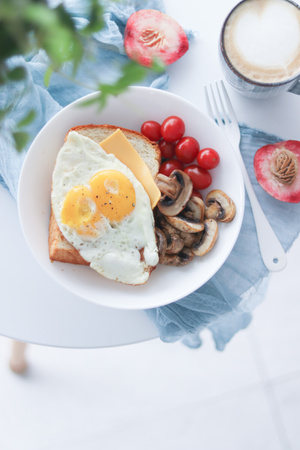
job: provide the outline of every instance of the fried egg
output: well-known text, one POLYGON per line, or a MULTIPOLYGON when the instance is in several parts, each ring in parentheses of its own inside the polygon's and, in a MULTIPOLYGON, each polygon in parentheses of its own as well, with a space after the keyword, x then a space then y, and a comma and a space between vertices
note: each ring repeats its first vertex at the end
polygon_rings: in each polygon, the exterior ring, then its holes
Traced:
POLYGON ((136 178, 129 168, 122 163, 112 154, 108 154, 95 142, 89 138, 72 131, 58 154, 53 174, 51 199, 53 211, 58 225, 63 235, 79 252, 84 259, 90 263, 90 267, 105 277, 127 284, 138 285, 146 282, 153 267, 158 264, 158 253, 154 229, 154 220, 149 197, 142 185, 136 178))

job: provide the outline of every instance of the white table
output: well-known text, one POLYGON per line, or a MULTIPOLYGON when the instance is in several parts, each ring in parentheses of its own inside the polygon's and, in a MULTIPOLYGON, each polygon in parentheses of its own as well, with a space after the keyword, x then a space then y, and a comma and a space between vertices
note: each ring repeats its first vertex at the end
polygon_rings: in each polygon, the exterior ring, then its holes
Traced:
MULTIPOLYGON (((23 237, 19 223, 16 204, 7 191, 1 187, 0 192, 1 217, 0 226, 0 262, 1 284, 0 315, 0 334, 19 340, 38 344, 61 347, 88 348, 116 346, 147 340, 157 337, 157 330, 143 311, 122 311, 101 307, 74 296, 59 286, 43 272, 31 254, 23 237)), ((204 0, 184 0, 165 0, 166 12, 180 23, 184 28, 198 30, 198 36, 191 44, 189 52, 180 60, 168 69, 170 74, 170 91, 184 97, 194 103, 201 109, 205 110, 203 84, 222 77, 218 58, 217 45, 222 22, 237 0, 214 0, 209 2, 204 0)), ((300 140, 299 118, 300 114, 300 97, 288 93, 274 99, 262 100, 251 100, 241 97, 229 88, 229 92, 239 121, 289 139, 300 140)), ((292 268, 288 266, 284 272, 284 277, 289 278, 292 268)), ((292 249, 300 252, 300 243, 299 238, 292 249)), ((298 291, 295 283, 295 296, 298 291)))

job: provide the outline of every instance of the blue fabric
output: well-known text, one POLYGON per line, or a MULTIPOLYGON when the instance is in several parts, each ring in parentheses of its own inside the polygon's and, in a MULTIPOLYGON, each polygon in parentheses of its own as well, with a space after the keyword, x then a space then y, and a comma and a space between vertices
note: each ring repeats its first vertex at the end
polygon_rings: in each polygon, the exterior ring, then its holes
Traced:
MULTIPOLYGON (((201 331, 205 328, 211 329, 218 349, 222 350, 226 344, 238 330, 247 327, 251 319, 251 311, 263 298, 268 280, 268 271, 261 261, 253 218, 248 199, 246 199, 245 215, 240 235, 234 248, 227 261, 213 278, 201 288, 187 297, 170 305, 150 310, 146 312, 156 325, 163 342, 173 342, 180 339, 188 346, 196 348, 201 345, 201 331)), ((61 75, 54 74, 47 90, 44 85, 43 78, 48 63, 43 51, 23 57, 14 58, 10 61, 11 65, 23 64, 28 72, 28 82, 26 86, 12 85, 1 89, 0 108, 5 108, 14 97, 16 104, 5 122, 0 134, 0 184, 9 189, 13 197, 16 198, 20 171, 27 151, 17 154, 11 138, 11 130, 31 107, 38 113, 36 119, 27 129, 33 138, 49 119, 69 103, 91 92, 93 88, 87 85, 94 66, 92 61, 86 59, 81 66, 77 76, 81 85, 76 85, 61 75)), ((163 10, 163 2, 158 0, 125 0, 118 2, 108 2, 105 15, 105 28, 95 35, 90 51, 96 56, 97 67, 101 67, 101 81, 105 82, 114 79, 119 72, 119 66, 128 61, 123 49, 123 34, 126 22, 131 13, 138 9, 147 8, 163 10)), ((290 247, 298 234, 300 213, 299 205, 282 203, 272 198, 261 189, 255 178, 253 170, 253 157, 256 150, 264 144, 281 140, 278 136, 271 136, 259 130, 253 130, 242 124, 241 128, 243 156, 255 189, 267 216, 286 250, 290 247)), ((74 0, 66 0, 66 6, 76 20, 78 28, 86 24, 84 1, 74 0)), ((168 76, 165 72, 159 76, 152 72, 142 84, 163 89, 168 88, 168 76)), ((63 70, 66 75, 70 68, 66 65, 63 70)), ((192 32, 187 35, 192 38, 192 32)))
MULTIPOLYGON (((241 231, 233 250, 225 263, 219 270, 213 278, 195 292, 175 303, 147 311, 147 313, 157 326, 162 340, 166 342, 173 342, 180 339, 188 346, 196 348, 201 345, 201 331, 205 328, 211 330, 217 349, 221 351, 237 331, 247 327, 251 320, 251 312, 263 299, 267 289, 269 273, 261 258, 253 217, 249 200, 246 194, 245 211, 241 231)), ((273 198, 262 189, 256 179, 253 167, 253 160, 256 150, 264 145, 284 140, 280 137, 268 134, 262 131, 253 129, 241 124, 241 147, 243 158, 255 191, 263 209, 271 225, 285 250, 289 249, 299 233, 300 221, 300 211, 299 204, 293 204, 282 202, 273 198)))

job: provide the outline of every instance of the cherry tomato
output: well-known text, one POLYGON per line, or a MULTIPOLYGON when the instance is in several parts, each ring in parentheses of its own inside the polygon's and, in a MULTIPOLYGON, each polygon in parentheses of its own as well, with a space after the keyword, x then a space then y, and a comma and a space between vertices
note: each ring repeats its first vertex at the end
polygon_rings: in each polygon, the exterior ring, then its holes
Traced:
POLYGON ((161 138, 161 126, 158 122, 149 120, 143 123, 141 127, 141 133, 148 138, 153 141, 159 141, 161 138))
POLYGON ((198 190, 194 189, 192 191, 192 196, 195 196, 201 198, 203 201, 203 197, 202 195, 198 190))
POLYGON ((177 159, 181 162, 185 164, 189 164, 193 162, 197 156, 200 149, 199 143, 198 142, 195 138, 187 136, 183 137, 178 141, 176 145, 175 152, 177 159))
POLYGON ((167 176, 169 176, 173 170, 183 170, 183 166, 179 161, 172 159, 170 159, 161 164, 159 171, 161 173, 167 176))
POLYGON ((161 155, 162 157, 167 159, 172 158, 175 154, 175 143, 168 142, 163 139, 159 142, 158 146, 159 145, 161 151, 161 155))
POLYGON ((175 142, 182 138, 184 134, 185 130, 185 125, 182 119, 177 116, 170 116, 164 120, 161 126, 161 134, 164 140, 168 142, 175 142))
POLYGON ((204 148, 198 153, 197 158, 197 162, 198 164, 201 168, 209 170, 214 168, 218 166, 220 159, 219 155, 217 151, 211 148, 204 148))
POLYGON ((192 180, 194 189, 198 190, 205 189, 210 186, 211 182, 212 184, 212 179, 211 175, 207 170, 203 169, 197 165, 193 164, 188 166, 184 169, 184 173, 188 174, 191 179, 192 180))

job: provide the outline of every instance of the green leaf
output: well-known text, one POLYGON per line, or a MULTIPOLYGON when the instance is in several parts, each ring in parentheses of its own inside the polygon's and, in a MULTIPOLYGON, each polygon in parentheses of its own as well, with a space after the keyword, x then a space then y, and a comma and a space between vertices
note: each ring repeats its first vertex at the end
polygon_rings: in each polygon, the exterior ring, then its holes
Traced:
POLYGON ((28 125, 34 120, 36 116, 36 113, 33 109, 29 111, 24 118, 20 120, 17 125, 19 129, 27 126, 28 125))
POLYGON ((26 71, 24 67, 20 66, 8 71, 7 74, 8 79, 12 81, 19 81, 26 78, 26 71))
POLYGON ((81 106, 87 106, 92 104, 97 103, 99 107, 99 109, 103 109, 105 106, 109 97, 112 96, 116 96, 124 92, 129 86, 142 81, 145 76, 147 72, 146 68, 133 61, 131 61, 122 67, 120 76, 115 83, 111 84, 105 84, 99 83, 98 88, 99 94, 93 98, 86 101, 81 106))
POLYGON ((37 26, 39 29, 46 28, 47 30, 57 26, 57 17, 54 9, 51 9, 45 5, 36 3, 28 4, 23 13, 24 15, 24 19, 37 26))
POLYGON ((157 58, 154 58, 152 62, 151 69, 158 73, 161 73, 165 71, 166 67, 166 66, 161 59, 157 58))
POLYGON ((50 81, 51 76, 54 71, 54 70, 50 65, 45 72, 44 77, 44 81, 45 87, 49 87, 50 81))
POLYGON ((28 21, 33 31, 37 46, 45 50, 50 60, 50 63, 57 71, 65 62, 72 61, 76 67, 81 60, 84 52, 80 34, 75 28, 75 24, 72 18, 65 9, 62 3, 55 8, 51 9, 47 5, 39 4, 31 4, 26 7, 24 13, 25 21, 28 21))
POLYGON ((4 109, 0 109, 0 121, 2 121, 9 112, 10 112, 11 108, 12 107, 8 107, 4 109))
POLYGON ((103 7, 99 4, 98 0, 90 0, 91 5, 88 19, 89 21, 88 25, 81 30, 81 34, 82 34, 86 36, 99 31, 104 27, 103 13, 104 13, 103 7))
POLYGON ((29 139, 29 134, 25 132, 20 131, 17 131, 13 132, 13 138, 15 142, 15 146, 18 152, 19 151, 23 150, 29 139))
POLYGON ((130 61, 130 62, 124 65, 122 71, 123 72, 118 82, 119 88, 123 87, 125 88, 131 85, 132 84, 142 81, 146 74, 146 68, 133 61, 130 61))
MULTIPOLYGON (((68 78, 76 84, 76 71, 84 56, 86 39, 92 34, 102 29, 104 25, 103 15, 104 11, 102 0, 86 0, 86 16, 89 23, 81 30, 76 29, 74 18, 67 10, 62 0, 58 2, 58 6, 50 8, 47 0, 0 0, 0 41, 3 45, 0 50, 0 87, 11 81, 19 81, 26 78, 26 72, 22 66, 11 69, 7 68, 6 60, 13 55, 27 55, 31 52, 43 49, 47 54, 49 66, 44 75, 44 83, 48 87, 53 71, 60 71, 66 62, 70 66, 74 73, 68 78)), ((118 95, 126 90, 131 85, 139 83, 150 70, 131 61, 121 69, 119 79, 112 85, 93 81, 94 87, 100 91, 96 98, 88 102, 97 103, 100 108, 104 107, 109 97, 118 95)), ((22 150, 28 141, 29 135, 22 129, 34 120, 34 112, 30 111, 19 123, 13 134, 17 149, 22 150)), ((4 108, 0 113, 0 121, 5 119, 10 110, 4 108)), ((163 70, 160 63, 155 61, 151 70, 159 71, 163 70)), ((11 100, 12 109, 20 97, 11 100)))

